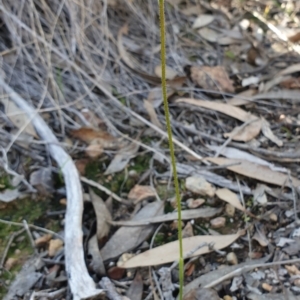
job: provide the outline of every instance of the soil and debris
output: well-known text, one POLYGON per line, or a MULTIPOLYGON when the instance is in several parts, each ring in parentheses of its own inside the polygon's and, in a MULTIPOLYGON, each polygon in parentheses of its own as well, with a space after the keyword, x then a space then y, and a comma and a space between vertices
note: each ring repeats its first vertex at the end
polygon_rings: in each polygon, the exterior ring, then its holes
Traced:
POLYGON ((166 0, 167 88, 182 203, 182 224, 178 223, 161 89, 161 70, 158 1, 29 0, 25 1, 1 0, 0 52, 1 56, 0 97, 0 242, 1 258, 0 297, 5 300, 26 299, 148 299, 177 299, 179 291, 177 227, 183 227, 184 261, 184 299, 263 300, 300 299, 300 221, 299 216, 300 178, 300 107, 300 2, 281 0, 271 1, 233 0, 166 0))

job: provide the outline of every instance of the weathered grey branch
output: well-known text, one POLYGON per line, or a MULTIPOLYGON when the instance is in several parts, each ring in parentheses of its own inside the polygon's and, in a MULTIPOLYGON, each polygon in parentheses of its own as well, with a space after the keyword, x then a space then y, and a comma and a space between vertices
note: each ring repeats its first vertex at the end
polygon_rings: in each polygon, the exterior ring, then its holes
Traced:
POLYGON ((84 259, 82 227, 83 198, 79 175, 77 170, 71 158, 59 144, 59 142, 48 126, 35 109, 18 94, 0 77, 0 85, 14 102, 29 116, 33 125, 41 138, 48 143, 50 154, 57 163, 62 172, 64 178, 67 194, 67 198, 68 204, 65 219, 65 261, 70 285, 74 300, 87 299, 101 294, 104 290, 96 289, 94 282, 88 273, 84 259))

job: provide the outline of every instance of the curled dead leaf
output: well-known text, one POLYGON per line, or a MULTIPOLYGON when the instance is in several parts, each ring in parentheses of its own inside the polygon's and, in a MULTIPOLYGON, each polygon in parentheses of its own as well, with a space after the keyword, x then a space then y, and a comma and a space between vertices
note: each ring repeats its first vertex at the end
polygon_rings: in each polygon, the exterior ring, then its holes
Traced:
POLYGON ((223 92, 234 93, 234 89, 233 84, 228 75, 224 67, 222 66, 217 66, 213 67, 207 66, 186 66, 184 69, 187 75, 193 82, 195 84, 201 87, 210 91, 216 91, 223 92))
POLYGON ((149 198, 154 198, 156 195, 154 188, 150 186, 135 185, 130 191, 128 195, 128 199, 132 201, 133 201, 134 204, 137 204, 139 202, 149 198))

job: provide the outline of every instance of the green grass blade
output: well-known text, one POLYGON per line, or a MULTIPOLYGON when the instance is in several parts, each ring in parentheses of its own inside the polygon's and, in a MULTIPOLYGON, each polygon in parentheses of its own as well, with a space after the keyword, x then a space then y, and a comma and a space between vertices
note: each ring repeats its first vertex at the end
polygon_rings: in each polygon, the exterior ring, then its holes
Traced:
POLYGON ((178 212, 178 229, 179 251, 179 285, 180 283, 179 299, 182 300, 183 298, 183 283, 184 279, 183 268, 183 253, 182 230, 181 225, 182 221, 181 214, 181 203, 179 187, 174 149, 174 146, 172 140, 172 134, 170 117, 168 103, 167 98, 166 75, 166 54, 165 31, 165 23, 164 4, 164 0, 159 0, 160 20, 161 49, 162 88, 162 93, 164 105, 165 114, 168 136, 169 146, 173 173, 175 189, 177 206, 178 212))

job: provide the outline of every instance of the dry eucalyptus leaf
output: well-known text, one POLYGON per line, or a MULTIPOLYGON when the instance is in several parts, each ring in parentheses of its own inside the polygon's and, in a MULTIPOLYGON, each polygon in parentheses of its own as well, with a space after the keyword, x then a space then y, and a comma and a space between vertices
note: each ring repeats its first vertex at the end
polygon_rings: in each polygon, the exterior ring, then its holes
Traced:
POLYGON ((139 148, 139 145, 136 143, 132 143, 127 146, 119 150, 109 165, 104 174, 107 175, 119 172, 123 170, 126 167, 130 160, 136 156, 139 148))
POLYGON ((155 110, 152 103, 148 100, 144 99, 144 106, 147 111, 148 114, 150 118, 150 121, 155 125, 160 128, 162 128, 162 126, 158 118, 155 110))
POLYGON ((222 146, 217 146, 209 145, 208 147, 213 150, 217 152, 221 149, 220 154, 228 158, 246 160, 253 163, 268 167, 272 170, 286 173, 287 169, 282 167, 278 167, 273 164, 254 155, 244 151, 234 148, 230 147, 222 148, 222 146))
POLYGON ((195 84, 209 91, 214 91, 223 92, 234 93, 234 89, 233 84, 228 75, 224 67, 222 66, 216 66, 212 67, 208 66, 186 66, 184 69, 187 75, 193 82, 195 84))
POLYGON ((254 89, 249 89, 247 90, 235 95, 235 96, 227 101, 227 104, 234 106, 237 106, 246 105, 252 102, 250 97, 256 94, 256 90, 254 89))
POLYGON ((145 200, 149 198, 155 198, 156 196, 156 194, 154 188, 150 186, 136 185, 130 190, 130 191, 128 195, 128 199, 132 201, 133 201, 134 204, 136 204, 141 201, 145 200))
POLYGON ((214 30, 206 27, 199 29, 198 32, 201 37, 210 42, 215 43, 217 42, 220 36, 220 34, 214 30))
POLYGON ((86 127, 82 127, 82 128, 75 130, 73 130, 70 132, 73 137, 79 139, 84 142, 91 145, 101 145, 103 148, 108 149, 114 149, 118 148, 119 143, 118 139, 115 138, 105 131, 97 130, 93 128, 86 127))
POLYGON ((266 195, 265 190, 268 189, 269 189, 266 185, 260 184, 259 183, 253 193, 253 199, 255 204, 263 205, 267 204, 268 201, 266 195))
POLYGON ((189 98, 180 98, 175 101, 177 103, 185 103, 217 111, 239 120, 243 122, 248 122, 246 121, 257 119, 257 117, 253 115, 238 107, 232 106, 224 103, 220 103, 216 102, 202 100, 189 98))
POLYGON ((135 277, 126 293, 126 296, 131 300, 142 300, 143 290, 143 280, 141 275, 139 271, 138 270, 135 276, 135 277))
POLYGON ((192 27, 194 29, 196 29, 207 26, 208 25, 214 21, 215 17, 213 15, 203 14, 201 15, 199 15, 195 20, 192 27))
MULTIPOLYGON (((175 241, 149 250, 135 256, 124 263, 120 263, 119 267, 126 268, 131 268, 149 266, 153 266, 172 262, 177 260, 179 256, 179 241, 175 241)), ((238 233, 231 235, 227 235, 213 236, 209 235, 205 236, 196 236, 188 238, 183 239, 183 247, 184 251, 183 255, 185 258, 188 253, 194 253, 187 257, 194 257, 213 251, 207 246, 202 247, 195 252, 192 252, 203 243, 208 243, 206 244, 214 243, 214 248, 219 250, 224 248, 228 246, 244 234, 244 231, 239 231, 238 233)))
POLYGON ((92 259, 90 263, 90 267, 98 276, 102 276, 106 274, 105 266, 104 265, 100 252, 98 245, 98 240, 97 235, 95 235, 89 240, 88 245, 88 254, 92 256, 92 259))
POLYGON ((216 290, 212 289, 201 288, 197 288, 197 289, 191 291, 187 294, 184 296, 183 300, 219 300, 220 298, 216 290))
POLYGON ((96 216, 97 226, 97 235, 98 241, 107 236, 108 236, 110 229, 110 225, 109 223, 112 219, 110 212, 107 208, 103 200, 96 194, 94 192, 91 188, 89 188, 89 192, 91 201, 93 205, 96 216))
MULTIPOLYGON (((127 252, 135 248, 148 238, 154 229, 154 225, 149 225, 145 226, 127 227, 122 227, 118 229, 101 250, 101 255, 104 261, 117 257, 123 253, 127 252)), ((158 215, 162 215, 164 207, 162 202, 154 202, 148 204, 141 209, 132 219, 132 221, 141 221, 147 218, 151 218, 158 215)))
POLYGON ((257 119, 257 120, 250 123, 241 129, 241 127, 240 126, 236 127, 230 133, 226 133, 225 132, 224 137, 228 138, 231 138, 232 140, 239 141, 247 142, 253 139, 258 136, 261 130, 262 126, 262 121, 261 119, 257 119))
POLYGON ((7 97, 3 97, 1 100, 5 108, 5 112, 7 116, 14 125, 15 126, 19 129, 23 129, 25 133, 26 133, 36 138, 38 138, 38 136, 32 124, 31 125, 31 120, 28 115, 17 106, 7 97))
POLYGON ((31 173, 30 176, 30 184, 36 188, 39 192, 45 195, 46 195, 53 192, 54 188, 52 176, 52 172, 51 168, 42 167, 37 170, 31 173))
MULTIPOLYGON (((265 182, 276 185, 281 186, 289 185, 289 179, 287 174, 276 171, 271 170, 269 167, 260 165, 247 161, 239 159, 231 159, 216 157, 212 158, 207 158, 207 160, 214 163, 218 165, 230 165, 225 167, 234 172, 250 178, 253 178, 260 181, 265 182)), ((294 186, 300 186, 300 182, 297 178, 291 177, 294 186)))
MULTIPOLYGON (((131 226, 135 226, 152 224, 157 223, 162 223, 170 221, 173 221, 178 219, 178 212, 171 212, 173 213, 168 213, 163 215, 155 216, 141 220, 133 221, 135 220, 127 221, 118 221, 112 222, 111 221, 112 225, 131 226)), ((210 218, 215 216, 222 212, 222 207, 218 208, 212 207, 207 207, 203 208, 195 209, 184 210, 181 212, 182 216, 182 220, 187 220, 203 218, 210 218)))
POLYGON ((236 208, 244 212, 245 212, 245 209, 240 202, 236 194, 225 188, 221 189, 218 189, 216 192, 216 196, 220 199, 230 204, 236 208))
MULTIPOLYGON (((166 78, 167 80, 171 80, 175 78, 177 76, 177 72, 171 68, 167 66, 166 69, 166 78)), ((159 65, 155 67, 155 75, 160 78, 162 77, 162 67, 163 66, 159 65)))
POLYGON ((266 138, 267 138, 278 146, 278 147, 282 147, 283 146, 283 142, 277 137, 275 136, 270 127, 269 121, 268 123, 263 117, 262 119, 262 132, 266 138))

